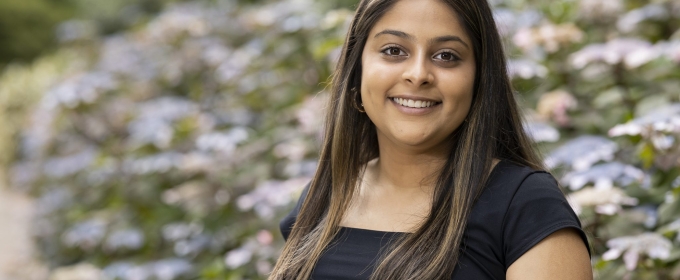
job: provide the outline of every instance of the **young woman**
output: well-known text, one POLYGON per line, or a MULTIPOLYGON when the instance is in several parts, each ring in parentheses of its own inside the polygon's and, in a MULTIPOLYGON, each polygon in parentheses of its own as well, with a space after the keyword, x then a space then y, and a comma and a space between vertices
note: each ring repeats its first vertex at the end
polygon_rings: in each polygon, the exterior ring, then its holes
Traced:
POLYGON ((291 214, 281 222, 281 230, 287 242, 269 279, 592 279, 587 242, 578 218, 570 208, 553 177, 543 169, 523 129, 507 74, 502 44, 488 4, 483 0, 361 0, 350 27, 334 77, 318 170, 291 214))

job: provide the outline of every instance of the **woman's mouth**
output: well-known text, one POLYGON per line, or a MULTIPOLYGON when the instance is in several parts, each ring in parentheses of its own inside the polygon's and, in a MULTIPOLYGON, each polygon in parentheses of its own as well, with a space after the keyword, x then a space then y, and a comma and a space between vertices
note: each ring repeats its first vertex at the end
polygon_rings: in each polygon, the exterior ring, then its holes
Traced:
POLYGON ((410 108, 428 108, 442 103, 440 102, 432 101, 416 100, 403 98, 393 97, 392 96, 391 100, 396 103, 402 106, 410 108))

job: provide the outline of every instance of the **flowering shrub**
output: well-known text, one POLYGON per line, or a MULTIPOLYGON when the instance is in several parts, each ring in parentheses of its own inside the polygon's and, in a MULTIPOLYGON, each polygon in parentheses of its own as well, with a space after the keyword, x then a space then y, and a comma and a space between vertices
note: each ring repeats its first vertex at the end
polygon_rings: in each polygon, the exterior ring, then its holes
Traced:
POLYGON ((20 155, 11 171, 12 184, 39 197, 34 237, 44 257, 51 266, 72 269, 91 266, 70 266, 79 262, 96 265, 103 277, 126 279, 177 279, 197 277, 209 279, 261 278, 269 272, 281 246, 277 222, 315 170, 320 121, 324 102, 324 83, 351 12, 305 1, 289 1, 253 6, 239 6, 228 3, 210 4, 195 2, 174 5, 137 30, 116 34, 91 42, 79 40, 76 33, 63 47, 89 55, 73 61, 73 65, 88 65, 65 74, 45 90, 21 132, 20 155))
MULTIPOLYGON (((655 1, 648 3, 625 1, 582 0, 573 2, 558 2, 533 6, 520 14, 541 14, 528 24, 509 28, 513 44, 509 47, 511 56, 517 56, 514 61, 531 61, 536 66, 524 68, 513 80, 527 109, 529 132, 546 152, 545 164, 560 181, 574 210, 579 214, 591 242, 595 275, 603 279, 675 279, 680 277, 680 253, 677 241, 677 226, 680 220, 680 169, 680 156, 676 139, 680 136, 680 106, 677 88, 680 60, 680 4, 676 1, 655 1), (554 125, 555 132, 545 125, 554 125)), ((501 23, 521 23, 526 20, 509 20, 507 11, 501 23)))
MULTIPOLYGON (((83 41, 76 27, 64 39, 63 49, 83 55, 74 58, 58 80, 47 85, 21 130, 18 154, 10 173, 13 186, 33 193, 39 199, 34 231, 41 254, 56 269, 54 275, 65 275, 81 268, 97 277, 113 279, 264 279, 272 267, 283 242, 277 226, 315 170, 328 81, 352 12, 334 1, 286 0, 247 5, 229 1, 189 2, 172 5, 144 25, 126 32, 83 41)), ((631 0, 521 1, 494 1, 495 16, 508 47, 510 74, 526 113, 526 128, 546 155, 546 164, 561 183, 590 238, 596 275, 602 278, 656 279, 680 277, 680 176, 680 144, 680 102, 678 94, 680 67, 680 3, 660 0, 650 4, 631 0)), ((2 80, 12 81, 13 72, 8 70, 2 80)))

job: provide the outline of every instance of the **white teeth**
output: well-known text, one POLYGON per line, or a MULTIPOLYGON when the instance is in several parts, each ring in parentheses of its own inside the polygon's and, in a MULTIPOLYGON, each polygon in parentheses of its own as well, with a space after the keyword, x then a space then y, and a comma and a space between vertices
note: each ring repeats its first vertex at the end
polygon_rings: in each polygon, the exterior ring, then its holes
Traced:
POLYGON ((415 100, 400 98, 393 98, 394 101, 399 104, 406 107, 417 108, 426 108, 438 104, 438 103, 430 101, 415 100))

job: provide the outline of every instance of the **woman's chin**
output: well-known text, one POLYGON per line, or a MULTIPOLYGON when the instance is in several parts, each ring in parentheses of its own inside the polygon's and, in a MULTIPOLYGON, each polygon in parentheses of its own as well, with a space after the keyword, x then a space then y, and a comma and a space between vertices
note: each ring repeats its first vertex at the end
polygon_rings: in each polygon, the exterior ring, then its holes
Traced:
POLYGON ((428 150, 438 145, 435 143, 433 135, 419 133, 417 134, 412 134, 394 135, 391 142, 399 149, 407 149, 417 151, 423 151, 428 150))

